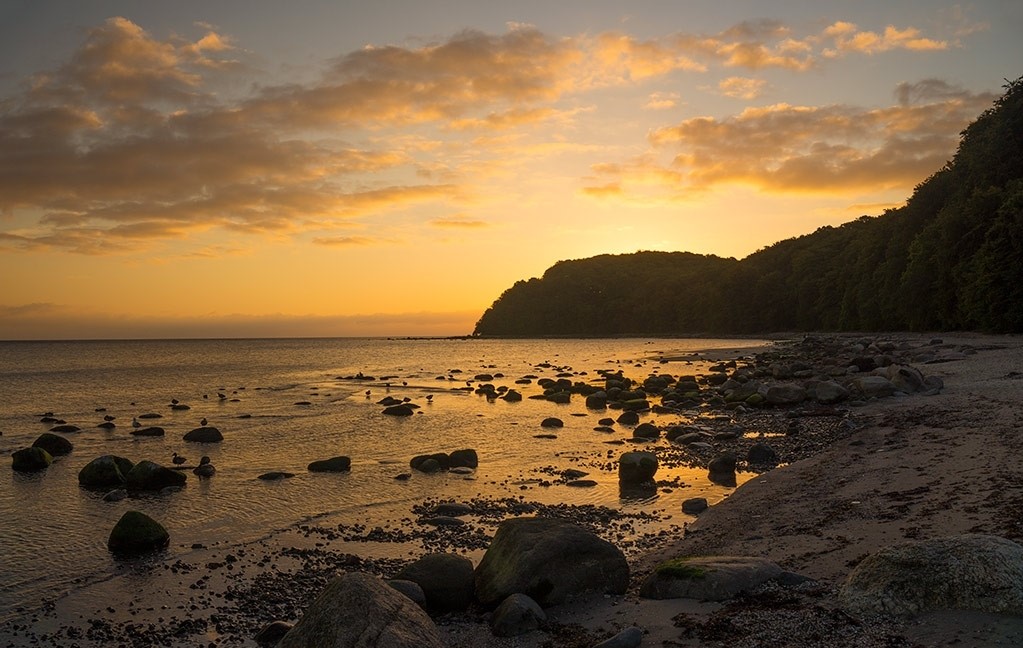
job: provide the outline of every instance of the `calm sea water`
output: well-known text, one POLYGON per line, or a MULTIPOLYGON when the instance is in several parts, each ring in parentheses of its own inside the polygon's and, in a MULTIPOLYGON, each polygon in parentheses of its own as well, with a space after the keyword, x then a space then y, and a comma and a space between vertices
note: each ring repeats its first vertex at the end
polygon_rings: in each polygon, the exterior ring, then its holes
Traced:
MULTIPOLYGON (((607 453, 606 436, 592 432, 601 413, 587 411, 580 397, 565 406, 527 399, 517 403, 493 401, 460 389, 478 373, 505 374, 492 382, 517 388, 526 396, 540 392, 538 385, 514 385, 522 375, 548 376, 572 371, 575 380, 598 380, 596 369, 617 368, 640 380, 651 372, 694 373, 706 368, 701 361, 661 363, 657 359, 719 348, 739 348, 764 344, 755 340, 495 340, 277 339, 263 340, 22 342, 0 343, 0 451, 4 456, 29 445, 52 426, 38 421, 48 411, 83 430, 66 436, 75 450, 39 474, 0 472, 0 621, 30 614, 44 604, 110 575, 117 566, 105 547, 109 531, 125 510, 139 509, 163 522, 172 535, 171 555, 187 553, 193 543, 241 544, 324 514, 350 516, 353 521, 375 523, 408 515, 410 504, 428 497, 458 498, 519 493, 517 483, 540 476, 545 467, 590 469, 585 461, 607 453), (188 486, 175 494, 133 496, 121 502, 103 502, 102 494, 78 488, 77 472, 97 455, 112 454, 169 465, 175 451, 196 464, 201 454, 210 456, 218 474, 201 482, 188 472, 188 486), (476 448, 481 466, 470 480, 454 475, 415 475, 408 481, 395 480, 415 454, 476 448), (204 418, 223 432, 226 440, 216 445, 189 444, 181 438, 204 418), (418 415, 406 418, 383 416, 377 401, 389 394, 422 405, 418 415), (352 456, 350 474, 308 474, 308 462, 339 455, 352 456), (132 417, 146 413, 163 415, 151 422, 166 429, 165 437, 141 438, 130 436, 132 417), (540 420, 556 415, 567 423, 555 440, 537 440, 540 420), (280 482, 262 482, 255 477, 271 470, 294 472, 296 477, 280 482), (116 429, 97 428, 104 415, 115 416, 116 429), (359 373, 379 379, 358 381, 339 379, 359 373), (185 412, 170 409, 172 398, 191 407, 185 412)), ((615 474, 598 471, 596 489, 536 489, 528 497, 549 502, 594 503, 622 509, 644 505, 620 499, 615 474)), ((683 495, 723 496, 719 489, 688 474, 694 486, 683 495)), ((677 508, 678 502, 668 499, 658 504, 677 508)))

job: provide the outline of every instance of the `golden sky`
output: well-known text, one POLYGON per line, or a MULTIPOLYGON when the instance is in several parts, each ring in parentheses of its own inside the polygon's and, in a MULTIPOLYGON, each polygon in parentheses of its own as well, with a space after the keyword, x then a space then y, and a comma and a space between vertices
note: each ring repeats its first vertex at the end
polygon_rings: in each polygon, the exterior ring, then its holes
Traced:
POLYGON ((682 250, 740 258, 779 240, 895 207, 954 154, 960 131, 990 105, 1023 60, 1023 10, 1014 2, 978 2, 963 6, 930 2, 567 2, 561 3, 399 2, 179 2, 169 9, 114 1, 10 3, 0 13, 0 339, 53 338, 443 335, 468 333, 484 309, 517 280, 537 276, 558 260, 643 250, 682 250))

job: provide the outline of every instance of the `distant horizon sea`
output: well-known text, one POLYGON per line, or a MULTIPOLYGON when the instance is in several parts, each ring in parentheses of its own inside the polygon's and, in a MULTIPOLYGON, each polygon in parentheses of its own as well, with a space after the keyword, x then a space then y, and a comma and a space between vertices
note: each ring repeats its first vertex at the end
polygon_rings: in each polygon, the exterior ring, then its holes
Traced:
MULTIPOLYGON (((652 505, 620 498, 615 473, 597 468, 592 459, 607 454, 606 437, 592 431, 603 413, 587 411, 581 397, 564 406, 527 397, 542 392, 536 378, 570 375, 573 381, 599 381, 598 369, 612 369, 640 379, 651 372, 697 373, 708 366, 699 353, 715 349, 741 349, 769 344, 755 339, 622 338, 608 339, 494 339, 412 336, 405 338, 328 338, 0 341, 0 449, 6 458, 54 426, 39 420, 48 413, 82 430, 62 435, 74 444, 74 451, 38 474, 14 472, 8 463, 0 475, 0 623, 26 619, 57 600, 118 575, 122 567, 105 547, 110 530, 125 510, 137 509, 163 522, 172 536, 165 560, 185 555, 197 544, 240 545, 324 515, 380 523, 407 518, 411 504, 428 498, 459 499, 513 496, 549 467, 586 469, 599 486, 588 489, 530 489, 528 498, 627 509, 652 505), (77 474, 91 460, 106 453, 170 466, 173 453, 186 457, 189 467, 208 455, 218 472, 202 482, 187 470, 188 483, 180 492, 135 494, 120 502, 104 502, 103 494, 78 487, 77 474), (409 470, 413 455, 475 448, 481 464, 473 476, 415 474, 405 482, 393 477, 409 470), (472 392, 482 373, 494 376, 490 382, 519 390, 526 398, 520 402, 489 400, 472 392), (204 419, 223 432, 224 442, 194 445, 181 439, 204 419), (340 455, 351 456, 350 474, 308 473, 309 462, 340 455), (384 416, 379 401, 387 395, 420 406, 411 417, 384 416), (160 415, 142 422, 164 428, 164 437, 131 436, 133 416, 160 415), (540 420, 553 415, 566 421, 555 440, 537 441, 540 420), (269 471, 288 471, 296 476, 281 482, 263 482, 256 476, 269 471), (105 416, 114 417, 114 430, 97 428, 105 416), (171 409, 173 400, 189 409, 171 409)), ((721 489, 687 474, 686 498, 704 492, 714 500, 725 495, 721 489)), ((654 505, 678 511, 683 492, 658 497, 654 505)))

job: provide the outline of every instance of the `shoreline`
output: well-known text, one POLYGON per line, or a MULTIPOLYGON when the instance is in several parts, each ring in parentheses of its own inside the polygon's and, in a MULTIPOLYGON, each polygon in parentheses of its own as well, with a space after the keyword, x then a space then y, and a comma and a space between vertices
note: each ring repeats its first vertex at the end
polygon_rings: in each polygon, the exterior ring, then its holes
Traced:
MULTIPOLYGON (((1004 426, 1010 430, 1023 405, 1004 411, 1005 401, 1023 402, 1023 381, 1005 377, 1023 365, 1023 342, 1016 338, 995 336, 946 336, 943 346, 983 350, 926 366, 926 373, 946 378, 941 395, 890 398, 850 408, 856 427, 820 434, 827 447, 805 446, 803 458, 755 477, 705 512, 679 538, 659 537, 630 552, 633 585, 625 596, 587 599, 549 610, 551 622, 545 630, 509 639, 493 638, 481 611, 437 619, 449 645, 537 648, 541 646, 586 648, 632 624, 645 628, 644 645, 716 646, 704 626, 726 619, 741 620, 746 610, 729 610, 728 605, 639 599, 635 593, 640 581, 660 560, 678 555, 727 554, 765 556, 818 581, 822 587, 806 600, 825 607, 834 603, 834 591, 853 560, 901 537, 931 537, 935 528, 946 523, 937 506, 956 494, 915 473, 957 462, 968 472, 951 490, 963 490, 972 476, 978 482, 992 466, 967 463, 982 456, 973 446, 993 441, 986 438, 946 458, 942 453, 965 430, 978 430, 971 406, 978 402, 978 387, 1011 387, 1011 395, 987 401, 998 406, 1004 426), (872 532, 877 522, 867 515, 837 515, 846 512, 902 510, 908 516, 925 509, 929 517, 908 527, 898 517, 887 520, 881 534, 872 532), (880 478, 910 480, 873 495, 863 482, 880 478), (920 463, 898 473, 886 461, 908 454, 920 463), (841 506, 818 506, 834 496, 841 506), (929 427, 925 438, 910 431, 929 427), (921 451, 923 440, 938 447, 921 451), (689 629, 678 626, 682 614, 689 629)), ((134 567, 158 584, 134 601, 110 601, 106 606, 116 620, 91 618, 82 601, 59 601, 39 615, 50 618, 37 629, 59 640, 120 641, 128 645, 147 645, 162 637, 172 645, 186 645, 204 635, 216 637, 215 645, 255 646, 252 628, 275 614, 286 619, 301 596, 315 595, 339 569, 393 575, 400 562, 374 555, 372 543, 359 544, 360 553, 338 553, 332 541, 371 533, 300 523, 268 539, 231 547, 207 546, 185 560, 141 562, 134 567), (194 591, 182 605, 206 609, 206 616, 183 614, 160 603, 160 586, 194 591), (244 603, 285 588, 300 592, 247 610, 244 603), (163 625, 147 635, 146 623, 163 625)), ((957 495, 970 529, 984 527, 989 532, 1010 531, 984 503, 987 491, 957 495)), ((450 529, 433 529, 419 554, 458 547, 450 529)), ((494 519, 536 512, 484 501, 476 506, 493 508, 494 519)), ((785 421, 785 410, 754 410, 761 433, 770 422, 785 421)), ((724 350, 744 355, 786 353, 789 345, 724 350)), ((1023 496, 1016 497, 1007 486, 1003 510, 1023 511, 1023 496)), ((888 333, 881 337, 927 345, 931 337, 888 333)), ((925 629, 877 624, 885 633, 921 634, 925 629)), ((464 538, 460 551, 480 552, 485 538, 464 538)), ((994 624, 1004 636, 1020 638, 1011 627, 994 624)), ((10 642, 11 646, 32 645, 28 634, 10 642)), ((949 628, 950 636, 969 627, 968 620, 949 628)), ((1005 468, 1023 475, 1023 460, 1005 468)), ((1002 452, 997 459, 1009 461, 1013 452, 1002 452)), ((665 371, 677 374, 677 368, 667 364, 665 371)), ((101 587, 79 597, 94 597, 101 587)))

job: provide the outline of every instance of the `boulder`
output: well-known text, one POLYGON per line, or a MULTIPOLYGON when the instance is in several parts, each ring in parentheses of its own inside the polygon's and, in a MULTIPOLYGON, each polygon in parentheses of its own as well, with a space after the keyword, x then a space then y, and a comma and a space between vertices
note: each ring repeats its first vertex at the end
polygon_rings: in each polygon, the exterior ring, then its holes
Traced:
POLYGON ((36 472, 46 469, 53 461, 53 457, 44 448, 34 446, 27 448, 23 448, 12 453, 12 469, 21 472, 36 472))
POLYGON ((453 450, 448 456, 449 462, 449 467, 459 467, 478 468, 478 456, 474 449, 453 450))
POLYGON ((444 453, 436 453, 425 455, 419 455, 410 459, 410 468, 423 472, 436 472, 440 470, 444 470, 450 467, 450 458, 448 454, 444 453))
POLYGON ((892 364, 885 368, 885 377, 891 381, 897 390, 908 394, 912 394, 917 392, 926 390, 924 377, 919 370, 907 365, 892 364))
POLYGON ((223 435, 218 428, 210 426, 204 426, 192 430, 183 436, 183 440, 190 442, 201 443, 218 443, 223 441, 223 435))
POLYGON ((683 513, 692 515, 696 515, 704 511, 709 507, 707 499, 702 497, 695 497, 684 500, 681 507, 683 513))
POLYGON ((415 603, 376 577, 360 573, 346 573, 333 580, 308 608, 298 622, 278 644, 279 648, 445 648, 445 644, 432 620, 415 603))
POLYGON ((128 490, 145 491, 158 491, 168 487, 179 487, 184 485, 188 479, 183 473, 165 467, 147 460, 143 460, 133 466, 125 476, 125 485, 128 490))
POLYGON ((687 557, 667 561, 657 566, 640 587, 640 596, 649 599, 665 599, 686 598, 707 601, 721 601, 729 599, 741 592, 751 590, 783 574, 783 570, 776 564, 761 557, 710 556, 706 557, 687 557))
POLYGON ((403 417, 408 416, 412 416, 415 412, 414 408, 407 404, 402 404, 400 405, 395 405, 385 408, 382 413, 386 415, 403 417))
POLYGON ((144 437, 161 437, 165 435, 165 431, 164 428, 157 426, 151 426, 149 427, 139 428, 132 430, 130 434, 133 436, 144 437))
POLYGON ((79 484, 86 488, 106 489, 112 487, 119 487, 126 483, 126 476, 134 466, 133 462, 125 458, 113 455, 103 455, 93 460, 81 469, 78 475, 79 484))
POLYGON ((425 609, 426 605, 426 597, 422 588, 419 584, 412 581, 399 579, 389 579, 384 581, 391 587, 406 596, 420 607, 425 609))
POLYGON ((950 609, 1023 615, 1023 546, 1001 537, 979 534, 967 534, 907 543, 884 549, 862 560, 851 573, 839 592, 843 605, 855 613, 879 613, 901 616, 908 616, 933 610, 950 609))
POLYGON ((736 485, 736 475, 735 471, 736 463, 736 458, 734 454, 730 452, 725 452, 711 459, 708 465, 708 479, 713 482, 721 485, 732 486, 736 485))
POLYGON ((546 428, 561 428, 564 426, 564 422, 560 419, 555 417, 548 417, 540 423, 541 427, 546 428))
POLYGON ((653 439, 658 439, 660 436, 660 429, 655 425, 651 423, 642 423, 637 426, 633 432, 633 436, 636 438, 653 439))
POLYGON ((506 402, 520 402, 523 398, 520 392, 513 389, 509 389, 502 397, 506 402))
POLYGON ((624 555, 617 547, 573 523, 560 519, 516 518, 502 522, 475 572, 476 597, 483 605, 496 605, 513 593, 524 593, 544 607, 561 603, 576 595, 594 591, 612 594, 623 594, 629 585, 629 568, 624 555))
POLYGON ((314 461, 309 464, 307 468, 309 472, 346 472, 351 470, 351 459, 347 456, 338 456, 328 459, 314 461))
POLYGON ((800 385, 787 383, 783 384, 775 384, 768 387, 763 395, 768 404, 778 406, 787 406, 796 405, 804 401, 807 396, 806 390, 800 385))
POLYGON ((426 609, 433 613, 442 613, 464 611, 472 603, 474 594, 474 572, 473 563, 468 558, 456 554, 442 553, 426 554, 401 570, 394 578, 401 580, 407 580, 418 584, 423 590, 426 600, 426 609))
POLYGON ((167 531, 162 525, 143 513, 131 510, 124 513, 111 531, 108 541, 108 548, 111 552, 123 554, 141 553, 163 549, 169 544, 169 535, 167 531))
POLYGON ((848 398, 849 392, 846 388, 834 381, 823 381, 816 384, 812 391, 812 398, 822 404, 836 404, 848 398))
POLYGON ((658 461, 654 453, 642 451, 624 452, 619 459, 619 484, 640 484, 652 481, 658 467, 658 461))
POLYGON ((48 432, 42 434, 33 442, 32 447, 36 447, 44 449, 53 457, 65 455, 69 454, 73 449, 73 444, 63 437, 48 432))
POLYGON ((540 606, 531 598, 524 594, 516 593, 507 597, 494 611, 490 621, 490 625, 494 635, 500 637, 510 637, 522 635, 539 628, 540 624, 546 620, 546 615, 540 606))
POLYGON ((756 443, 749 448, 747 454, 747 463, 754 465, 763 465, 761 466, 775 465, 779 462, 779 458, 775 450, 770 446, 764 443, 756 443))
POLYGON ((293 625, 284 621, 279 620, 275 620, 264 626, 252 639, 260 646, 265 646, 269 648, 277 645, 282 638, 290 631, 293 625))
POLYGON ((859 394, 865 398, 881 398, 893 395, 897 390, 896 386, 889 380, 882 376, 869 375, 855 378, 850 381, 851 387, 856 390, 859 394))
POLYGON ((606 409, 608 396, 606 392, 602 391, 598 391, 587 396, 585 400, 585 405, 587 409, 600 410, 606 409))

